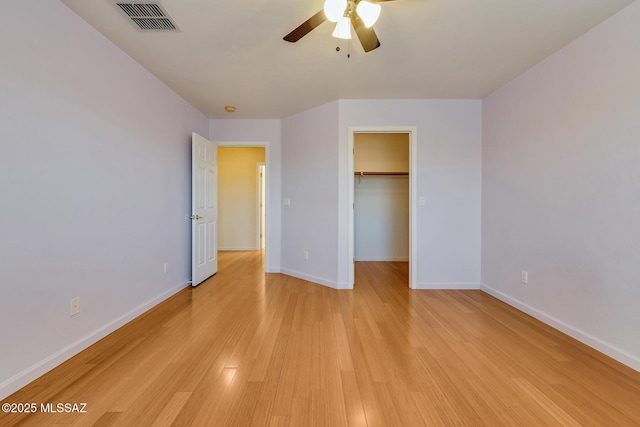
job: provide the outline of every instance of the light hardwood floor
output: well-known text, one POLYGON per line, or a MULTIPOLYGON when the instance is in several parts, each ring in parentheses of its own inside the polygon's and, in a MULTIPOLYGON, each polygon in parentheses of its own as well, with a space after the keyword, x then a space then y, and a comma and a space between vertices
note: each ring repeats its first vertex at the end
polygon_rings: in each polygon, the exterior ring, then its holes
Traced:
POLYGON ((457 425, 480 426, 640 426, 640 374, 606 357, 480 291, 412 291, 407 288, 407 263, 357 263, 356 268, 357 285, 354 291, 337 291, 287 276, 263 273, 263 259, 260 252, 220 253, 220 272, 201 286, 181 292, 6 399, 2 402, 87 402, 87 414, 0 414, 0 425, 194 426, 307 425, 340 426, 444 426, 457 425))

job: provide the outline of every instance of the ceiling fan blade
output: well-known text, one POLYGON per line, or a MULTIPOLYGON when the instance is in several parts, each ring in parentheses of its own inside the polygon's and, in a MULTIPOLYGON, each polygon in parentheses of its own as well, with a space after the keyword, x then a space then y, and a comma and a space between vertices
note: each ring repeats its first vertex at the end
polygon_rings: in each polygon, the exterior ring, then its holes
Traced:
POLYGON ((354 29, 362 45, 365 52, 369 52, 379 47, 380 47, 380 43, 375 32, 373 28, 367 28, 361 18, 355 13, 351 13, 351 22, 354 29))
POLYGON ((325 21, 327 20, 326 16, 323 10, 321 10, 284 37, 283 40, 290 42, 296 42, 325 21))

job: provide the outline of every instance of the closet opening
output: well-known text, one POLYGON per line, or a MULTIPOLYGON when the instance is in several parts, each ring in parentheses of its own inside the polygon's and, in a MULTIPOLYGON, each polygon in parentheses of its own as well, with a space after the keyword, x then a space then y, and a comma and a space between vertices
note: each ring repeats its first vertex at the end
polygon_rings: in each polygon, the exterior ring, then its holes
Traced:
POLYGON ((349 147, 351 154, 349 175, 353 180, 349 193, 352 210, 349 220, 350 230, 350 278, 352 286, 357 286, 358 280, 357 271, 365 271, 383 273, 396 281, 401 281, 411 288, 415 286, 415 249, 413 200, 415 191, 415 139, 415 128, 373 129, 354 129, 350 130, 349 147))

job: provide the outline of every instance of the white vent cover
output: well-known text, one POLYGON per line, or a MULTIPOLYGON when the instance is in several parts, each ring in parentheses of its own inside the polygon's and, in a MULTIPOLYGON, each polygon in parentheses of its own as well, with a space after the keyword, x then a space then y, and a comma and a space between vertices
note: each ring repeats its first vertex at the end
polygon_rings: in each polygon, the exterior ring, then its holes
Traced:
POLYGON ((151 31, 168 31, 173 32, 180 31, 175 23, 158 0, 116 0, 112 2, 117 9, 125 16, 126 16, 137 30, 146 32, 151 31))

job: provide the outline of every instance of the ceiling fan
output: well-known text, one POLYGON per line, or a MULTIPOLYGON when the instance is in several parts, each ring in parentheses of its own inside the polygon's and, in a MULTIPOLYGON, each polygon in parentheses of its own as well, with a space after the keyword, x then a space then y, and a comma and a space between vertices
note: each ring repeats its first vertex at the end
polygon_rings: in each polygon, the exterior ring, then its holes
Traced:
POLYGON ((335 29, 332 35, 338 38, 351 39, 351 27, 352 25, 362 45, 365 52, 369 52, 379 47, 380 43, 374 30, 372 27, 379 17, 381 6, 377 3, 392 0, 325 0, 324 8, 299 26, 283 38, 286 42, 296 42, 311 31, 327 20, 336 23, 335 29))

